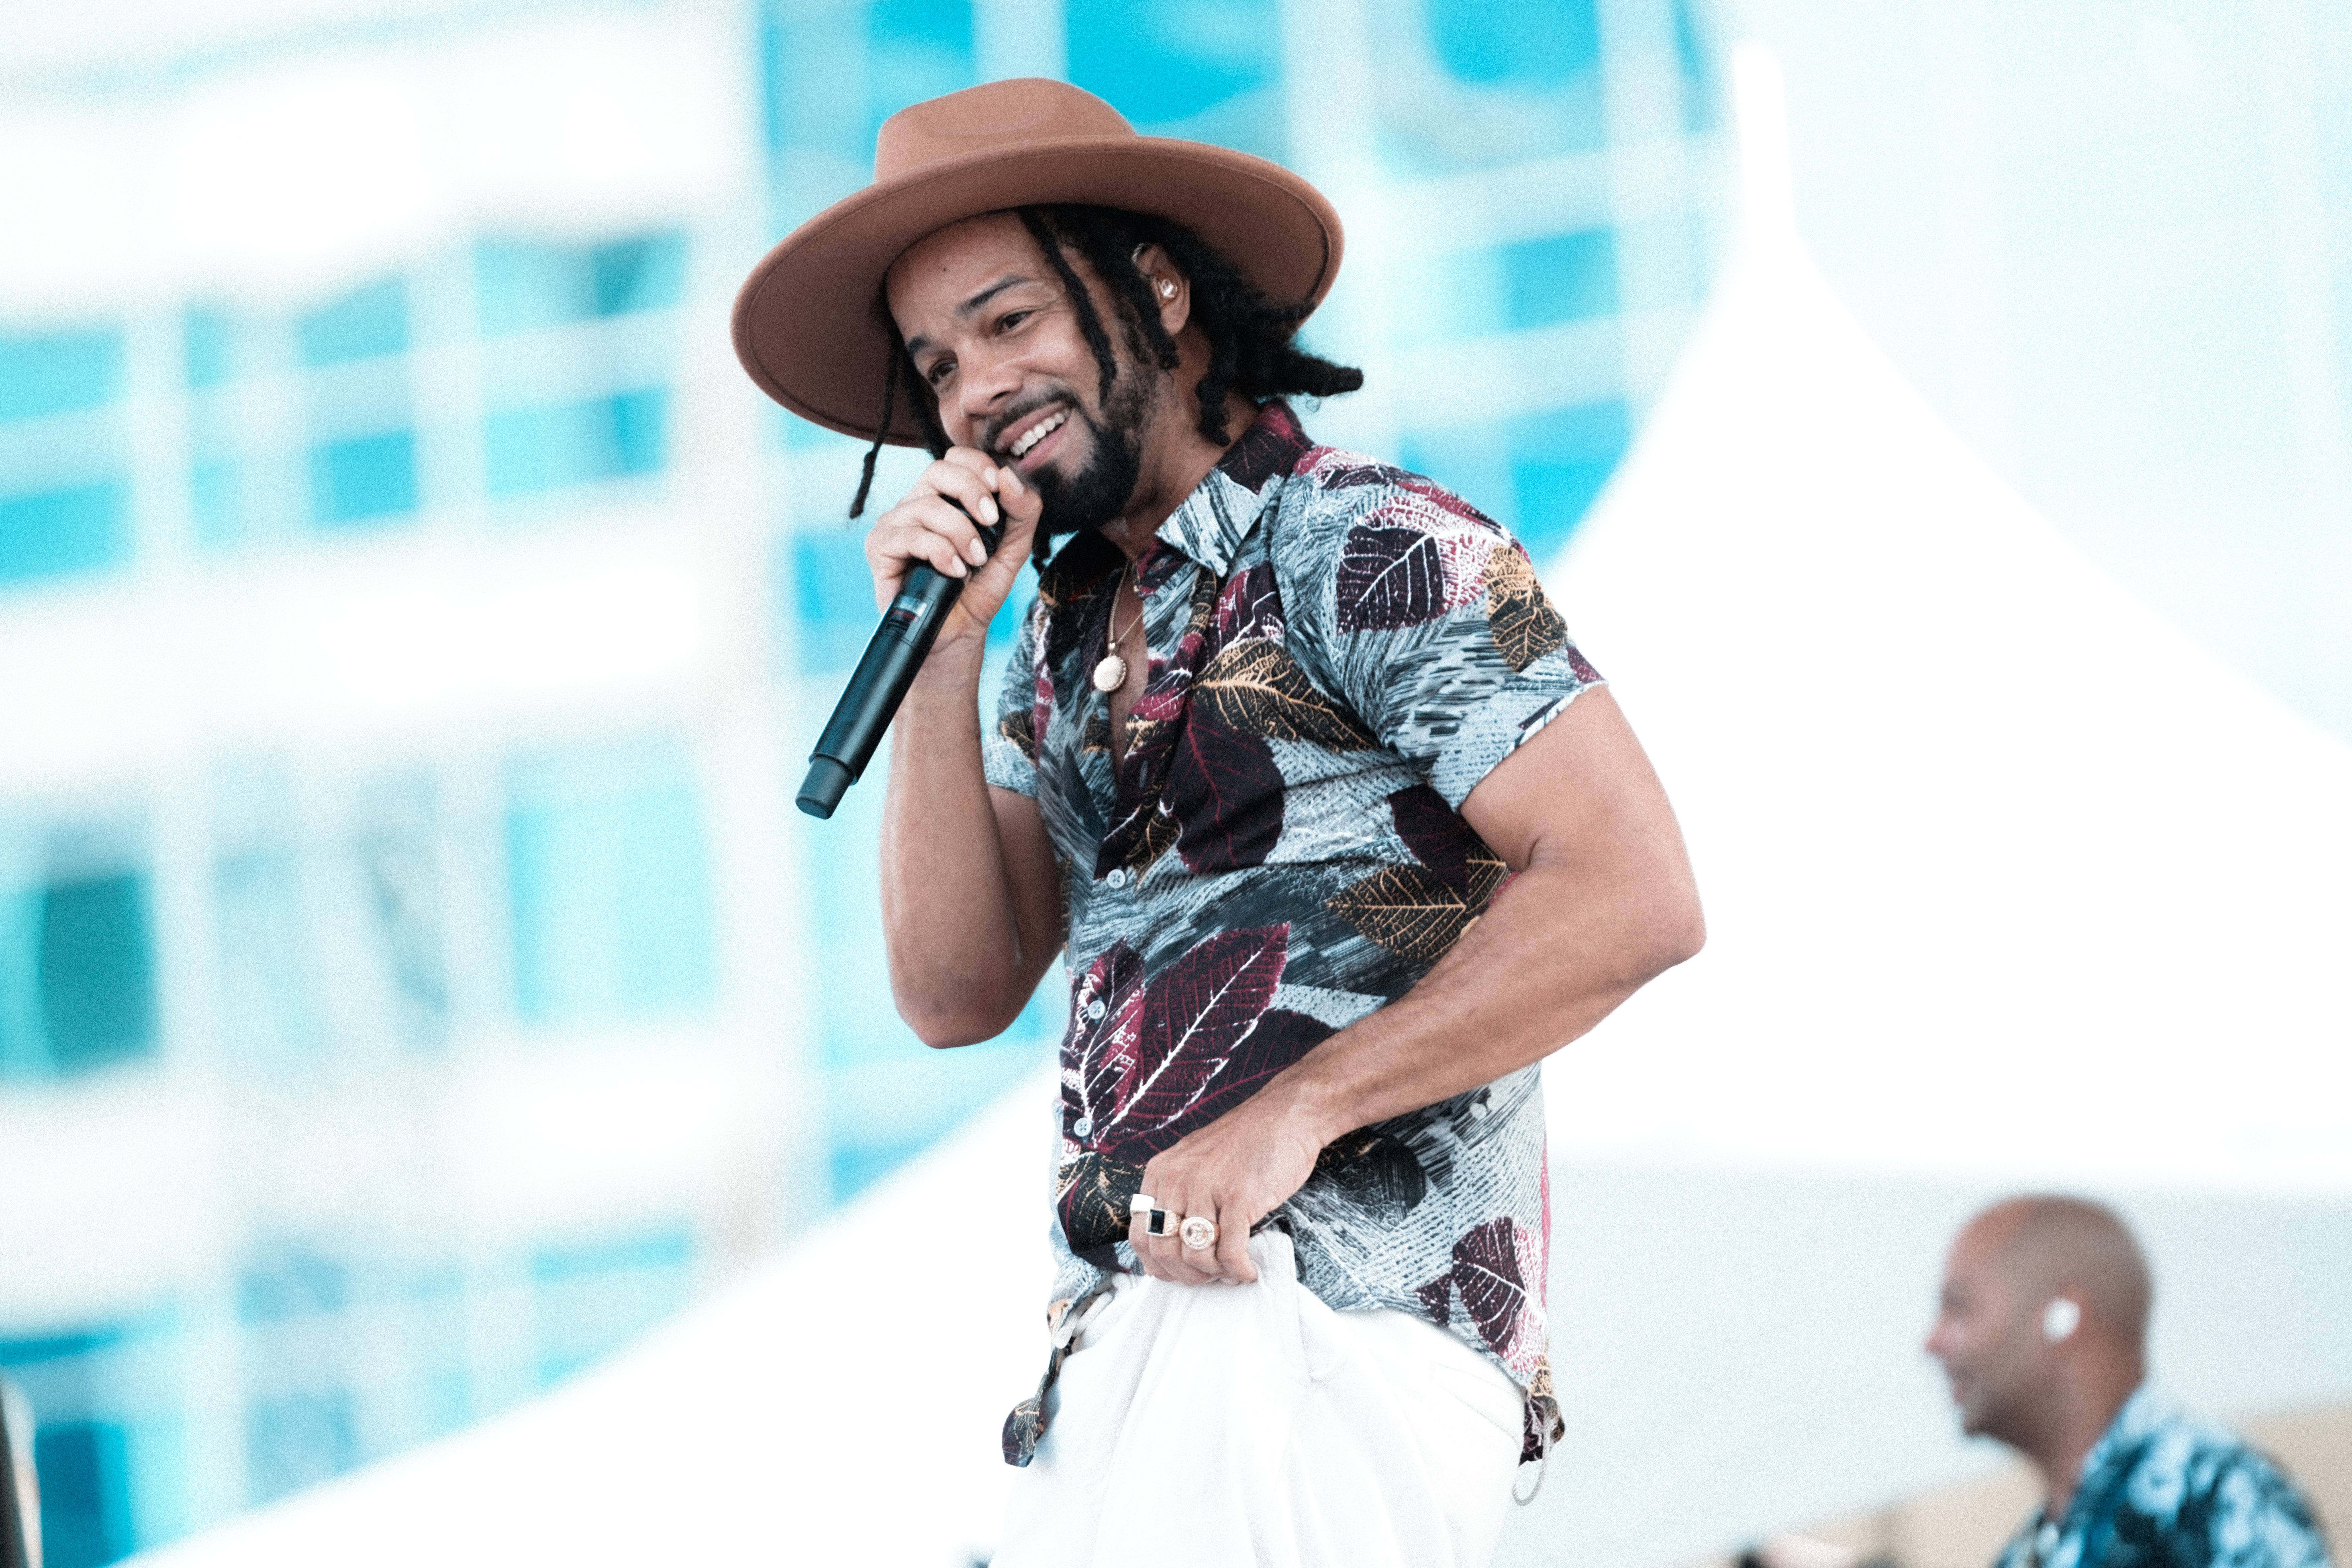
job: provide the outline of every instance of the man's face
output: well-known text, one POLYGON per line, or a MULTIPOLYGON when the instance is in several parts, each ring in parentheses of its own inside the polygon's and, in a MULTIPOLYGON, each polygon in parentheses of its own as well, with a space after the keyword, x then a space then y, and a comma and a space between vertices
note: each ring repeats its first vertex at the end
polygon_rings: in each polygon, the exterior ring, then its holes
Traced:
POLYGON ((1015 470, 1040 494, 1048 534, 1097 526, 1118 517, 1134 493, 1160 398, 1161 378, 1138 361, 1121 317, 1100 289, 1093 295, 1096 311, 1112 340, 1117 372, 1108 398, 1100 397, 1099 371, 1065 285, 1017 216, 992 213, 950 226, 916 243, 893 264, 887 280, 887 300, 919 374, 935 395, 943 428, 953 445, 976 448, 1015 470))
POLYGON ((2002 1257, 2006 1227, 1998 1215, 1971 1225, 1958 1237, 1948 1257, 1937 1318, 1925 1347, 1942 1365, 1965 1432, 2007 1439, 2018 1432, 2043 1375, 2046 1347, 2040 1337, 2033 1302, 2025 1300, 2002 1257))

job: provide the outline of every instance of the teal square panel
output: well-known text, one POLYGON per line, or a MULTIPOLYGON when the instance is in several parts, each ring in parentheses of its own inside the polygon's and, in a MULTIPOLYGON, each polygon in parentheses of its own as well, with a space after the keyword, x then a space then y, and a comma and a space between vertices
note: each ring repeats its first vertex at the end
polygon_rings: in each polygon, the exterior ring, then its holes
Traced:
POLYGON ((519 770, 510 784, 507 835, 517 1013, 531 1025, 593 1025, 702 1015, 715 995, 717 982, 711 869, 699 796, 682 756, 660 748, 646 755, 578 758, 519 770))
POLYGON ((301 362, 309 366, 322 366, 404 352, 409 342, 406 287, 401 279, 392 279, 373 283, 346 294, 299 318, 295 326, 301 362))
POLYGON ((1510 329, 1518 330, 1614 314, 1619 299, 1614 237, 1609 229, 1596 229, 1547 237, 1499 248, 1506 294, 1506 322, 1510 329))
POLYGON ((488 493, 497 498, 517 497, 605 479, 657 472, 666 465, 668 397, 666 388, 650 388, 582 401, 492 412, 485 421, 485 447, 488 493))
POLYGON ((184 315, 183 324, 185 381, 190 389, 200 390, 226 384, 233 374, 231 321, 226 312, 216 309, 191 308, 184 315))
POLYGON ((0 499, 0 585, 110 567, 126 563, 130 554, 128 485, 119 479, 49 491, 0 499))
POLYGON ((1280 52, 1280 20, 1276 6, 1255 0, 1090 0, 1068 10, 1068 58, 1071 80, 1108 100, 1132 121, 1148 124, 1186 120, 1247 91, 1273 84, 1280 52))
POLYGON ((1594 0, 1542 0, 1533 5, 1506 7, 1477 0, 1425 0, 1430 38, 1439 59, 1452 76, 1465 83, 1540 89, 1558 88, 1597 68, 1600 51, 1599 28, 1594 0))
POLYGON ((376 524, 415 511, 418 502, 415 433, 402 430, 321 444, 311 450, 310 457, 313 521, 325 529, 376 524))
POLYGON ((27 335, 0 334, 0 423, 100 407, 118 400, 122 395, 124 347, 121 331, 111 329, 94 329, 27 335))

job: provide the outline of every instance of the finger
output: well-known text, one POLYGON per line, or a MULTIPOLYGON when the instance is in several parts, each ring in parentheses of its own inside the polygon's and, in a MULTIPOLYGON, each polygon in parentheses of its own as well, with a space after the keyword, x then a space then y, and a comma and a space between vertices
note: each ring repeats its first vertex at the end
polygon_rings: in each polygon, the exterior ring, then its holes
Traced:
POLYGON ((1043 497, 1013 469, 1007 468, 999 470, 998 494, 1008 521, 1008 533, 1018 531, 1024 531, 1036 524, 1042 515, 1043 497))
POLYGON ((1186 1248, 1173 1231, 1187 1213, 1180 1199, 1157 1198, 1158 1205, 1170 1215, 1171 1235, 1156 1236, 1146 1230, 1140 1215, 1130 1220, 1130 1240, 1140 1261, 1153 1277, 1181 1284, 1201 1284, 1217 1277, 1202 1264, 1212 1261, 1207 1254, 1186 1248))
POLYGON ((1147 1211, 1137 1210, 1130 1213, 1129 1239, 1141 1268, 1152 1278, 1175 1282, 1175 1276, 1162 1247, 1162 1238, 1154 1237, 1146 1229, 1147 1211))
POLYGON ((1247 1251, 1251 1224, 1239 1210, 1225 1210, 1217 1215, 1218 1234, 1214 1249, 1220 1273, 1238 1283, 1255 1283, 1258 1275, 1247 1251))
MULTIPOLYGON (((1196 1249, 1182 1243, 1182 1257, 1189 1266, 1205 1278, 1222 1280, 1230 1279, 1231 1275, 1222 1253, 1223 1232, 1221 1224, 1214 1238, 1208 1247, 1196 1249)), ((1195 1215, 1210 1219, 1213 1224, 1218 1224, 1218 1215, 1214 1205, 1205 1205, 1192 1212, 1195 1215)))
POLYGON ((983 454, 970 448, 957 447, 929 466, 922 475, 918 488, 929 488, 940 495, 950 496, 962 504, 973 519, 982 523, 993 524, 1001 521, 995 492, 1001 481, 993 478, 997 467, 983 454))
POLYGON ((1136 1247, 1139 1260, 1151 1276, 1172 1283, 1193 1285, 1204 1283, 1213 1278, 1195 1265, 1181 1245, 1171 1237, 1158 1237, 1138 1231, 1139 1239, 1136 1247))
POLYGON ((1128 1239, 1143 1271, 1154 1279, 1167 1279, 1164 1266, 1151 1250, 1153 1239, 1145 1229, 1146 1218, 1144 1211, 1131 1211, 1128 1239))
POLYGON ((1183 1242, 1181 1236, 1181 1226, 1187 1219, 1196 1216, 1215 1220, 1215 1204, 1204 1198, 1194 1205, 1189 1204, 1178 1214, 1179 1235, 1172 1238, 1174 1248, 1173 1257, 1191 1281, 1205 1282, 1223 1278, 1214 1246, 1204 1248, 1194 1248, 1183 1242))
POLYGON ((971 519, 934 495, 914 496, 887 512, 866 537, 865 550, 876 578, 878 606, 885 607, 899 587, 911 562, 920 560, 949 577, 968 576, 977 563, 966 558, 966 551, 984 561, 987 554, 971 519))
POLYGON ((996 469, 1002 534, 985 571, 1002 575, 1008 590, 1028 559, 1034 533, 1042 515, 1043 500, 1013 469, 996 469))
POLYGON ((903 519, 940 532, 954 542, 958 554, 975 565, 983 564, 989 553, 979 534, 979 526, 1001 521, 1001 514, 992 515, 993 500, 987 509, 967 497, 943 491, 928 495, 919 490, 911 493, 893 511, 902 514, 903 519))
POLYGON ((1166 1258, 1166 1265, 1170 1272, 1169 1277, 1177 1282, 1188 1285, 1201 1285, 1212 1282, 1219 1277, 1199 1266, 1202 1255, 1185 1248, 1179 1243, 1173 1243, 1166 1258))
POLYGON ((874 575, 877 610, 886 612, 890 603, 903 588, 907 575, 914 564, 921 562, 947 577, 964 577, 972 570, 959 559, 954 543, 946 536, 910 527, 894 531, 881 539, 869 539, 868 552, 874 575))

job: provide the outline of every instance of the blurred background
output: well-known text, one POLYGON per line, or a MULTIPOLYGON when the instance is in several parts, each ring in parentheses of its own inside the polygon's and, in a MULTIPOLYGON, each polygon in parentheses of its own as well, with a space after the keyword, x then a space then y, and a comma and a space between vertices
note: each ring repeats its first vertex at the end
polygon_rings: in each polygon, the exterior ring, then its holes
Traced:
MULTIPOLYGON (((746 1273, 1037 1070, 1059 1030, 1053 984, 1003 1040, 934 1056, 889 1011, 872 871, 878 788, 817 825, 791 809, 801 759, 875 618, 849 498, 857 449, 763 403, 732 361, 725 323, 735 286, 776 237, 866 181, 879 121, 917 99, 1008 75, 1058 75, 1107 97, 1144 132, 1207 139, 1279 159, 1320 184, 1349 223, 1348 268, 1307 336, 1370 380, 1308 428, 1435 475, 1557 557, 1645 424, 1722 267, 1734 219, 1727 51, 1757 38, 1782 62, 1797 229, 1842 300, 1943 420, 2108 573, 2313 724, 2352 739, 2352 19, 2305 0, 2263 0, 2243 16, 2169 0, 7 0, 0 25, 0 1363, 35 1404, 50 1563, 106 1564, 513 1408, 746 1273)), ((2190 1253, 2211 1235, 2344 1237, 2341 1194, 2267 1231, 2236 1209, 2163 1211, 2190 1253)), ((1589 1239, 1599 1257, 1644 1202, 1696 1225, 1717 1205, 1651 1183, 1589 1239)), ((1885 1190, 1874 1199, 1935 1230, 1961 1200, 1885 1190)), ((2311 1289, 2352 1288, 2326 1251, 2311 1289)))

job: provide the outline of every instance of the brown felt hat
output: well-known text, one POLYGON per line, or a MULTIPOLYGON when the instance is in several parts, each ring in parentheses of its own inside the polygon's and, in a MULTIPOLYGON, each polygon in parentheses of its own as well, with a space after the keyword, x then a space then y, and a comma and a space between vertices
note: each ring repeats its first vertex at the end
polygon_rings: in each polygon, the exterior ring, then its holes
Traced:
MULTIPOLYGON (((1023 79, 986 84, 914 105, 887 119, 878 133, 874 183, 802 224, 760 262, 739 294, 733 314, 734 346, 751 378, 787 409, 839 432, 871 439, 893 342, 879 306, 885 272, 902 252, 930 232, 969 216, 1028 205, 1082 202, 1171 217, 1192 229, 1276 302, 1318 304, 1334 282, 1344 243, 1337 211, 1311 184, 1276 163, 1199 142, 1140 136, 1108 102, 1055 79, 1023 79)), ((922 446, 925 435, 910 398, 898 405, 887 438, 895 444, 922 446)))

